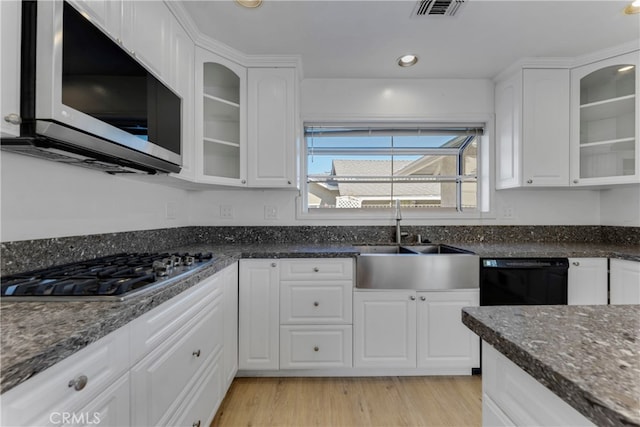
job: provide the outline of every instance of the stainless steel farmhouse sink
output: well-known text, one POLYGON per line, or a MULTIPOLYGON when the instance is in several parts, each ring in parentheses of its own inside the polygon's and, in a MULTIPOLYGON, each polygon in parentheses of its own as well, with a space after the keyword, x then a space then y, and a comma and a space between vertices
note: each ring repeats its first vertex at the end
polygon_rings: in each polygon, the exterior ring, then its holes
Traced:
POLYGON ((447 245, 432 244, 417 246, 380 245, 376 246, 356 246, 360 253, 356 260, 357 273, 356 278, 356 287, 366 289, 401 289, 424 290, 444 290, 478 288, 479 284, 479 256, 467 251, 447 245))

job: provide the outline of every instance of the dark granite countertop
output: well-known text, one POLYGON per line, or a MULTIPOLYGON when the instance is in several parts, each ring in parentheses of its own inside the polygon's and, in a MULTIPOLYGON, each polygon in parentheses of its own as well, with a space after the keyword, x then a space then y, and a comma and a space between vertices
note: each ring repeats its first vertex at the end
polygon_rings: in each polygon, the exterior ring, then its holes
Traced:
POLYGON ((619 305, 614 306, 508 306, 463 308, 462 319, 464 324, 533 377, 598 426, 640 426, 640 305, 619 305))
POLYGON ((550 242, 540 243, 457 243, 451 242, 450 245, 471 251, 482 257, 521 257, 525 258, 544 257, 592 257, 615 258, 640 262, 640 246, 591 243, 554 243, 550 242))
MULTIPOLYGON (((358 252, 351 244, 329 243, 299 244, 267 243, 250 244, 206 244, 184 245, 167 249, 168 251, 213 252, 217 257, 217 261, 205 269, 168 287, 126 302, 0 302, 0 319, 2 330, 0 338, 0 393, 4 392, 118 328, 239 259, 246 258, 301 258, 324 257, 354 257, 358 252), (77 316, 77 312, 83 312, 82 316, 77 316), (55 330, 49 327, 56 324, 55 330)), ((640 261, 640 248, 633 246, 616 246, 592 244, 575 244, 535 243, 514 245, 501 243, 493 244, 476 244, 445 242, 477 253, 481 256, 537 256, 615 257, 640 261)), ((40 268, 50 265, 42 258, 40 268)), ((123 250, 116 247, 113 252, 123 250)), ((100 256, 105 254, 99 253, 94 256, 100 256)))

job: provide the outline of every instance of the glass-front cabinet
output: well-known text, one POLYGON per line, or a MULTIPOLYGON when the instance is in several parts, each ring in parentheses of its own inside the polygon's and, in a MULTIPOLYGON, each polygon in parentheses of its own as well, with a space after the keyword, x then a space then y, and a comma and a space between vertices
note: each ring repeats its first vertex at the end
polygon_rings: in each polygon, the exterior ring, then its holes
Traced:
POLYGON ((572 69, 572 112, 571 185, 601 185, 640 182, 638 143, 639 128, 638 120, 639 106, 638 99, 638 64, 639 52, 630 53, 572 69))
POLYGON ((199 97, 196 101, 196 152, 202 155, 196 154, 196 180, 205 183, 242 186, 246 185, 246 143, 245 126, 246 106, 244 101, 246 97, 246 69, 241 66, 203 49, 198 48, 196 54, 196 93, 199 97))

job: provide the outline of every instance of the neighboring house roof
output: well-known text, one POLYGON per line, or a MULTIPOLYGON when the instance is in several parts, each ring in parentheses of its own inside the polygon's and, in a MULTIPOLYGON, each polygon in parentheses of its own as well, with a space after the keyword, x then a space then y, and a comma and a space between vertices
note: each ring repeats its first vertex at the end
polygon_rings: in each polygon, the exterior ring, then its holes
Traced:
MULTIPOLYGON (((332 175, 339 176, 386 176, 391 175, 391 169, 392 165, 390 160, 333 160, 332 175)), ((389 196, 391 192, 390 184, 389 186, 379 183, 350 183, 338 182, 338 188, 340 196, 371 197, 376 197, 389 196)), ((393 188, 393 194, 398 197, 409 196, 419 196, 430 199, 435 198, 440 198, 440 183, 422 183, 394 183, 393 188)), ((393 160, 393 167, 397 171, 405 168, 414 161, 402 160, 393 160)))

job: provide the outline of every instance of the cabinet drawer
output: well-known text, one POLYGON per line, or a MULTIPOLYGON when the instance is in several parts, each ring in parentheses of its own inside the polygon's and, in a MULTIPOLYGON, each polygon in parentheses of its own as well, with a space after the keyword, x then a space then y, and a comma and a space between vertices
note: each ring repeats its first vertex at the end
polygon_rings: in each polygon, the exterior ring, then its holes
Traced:
POLYGON ((113 332, 12 389, 2 395, 2 416, 1 425, 8 426, 46 425, 56 422, 55 418, 51 421, 50 416, 64 412, 71 412, 86 405, 128 369, 129 365, 129 328, 126 326, 113 332), (82 375, 86 377, 86 385, 78 392, 69 382, 79 379, 82 375))
POLYGON ((159 345, 164 342, 174 333, 182 327, 200 311, 205 306, 222 294, 221 275, 218 273, 208 279, 139 317, 131 323, 131 364, 134 364, 159 345))
POLYGON ((282 326, 280 341, 280 369, 298 369, 344 367, 352 367, 352 329, 351 325, 339 326, 316 325, 314 326, 282 326))
POLYGON ((320 281, 294 282, 282 282, 280 293, 280 324, 319 324, 352 323, 352 281, 330 281, 324 282, 320 281))
POLYGON ((220 352, 223 335, 223 313, 221 305, 221 298, 217 298, 214 302, 206 306, 197 317, 162 345, 148 355, 131 369, 132 397, 132 424, 137 425, 166 425, 169 418, 173 416, 191 387, 200 378, 196 374, 213 355, 220 352))
POLYGON ((337 259, 287 259, 281 261, 281 265, 280 280, 353 280, 353 259, 337 259))

